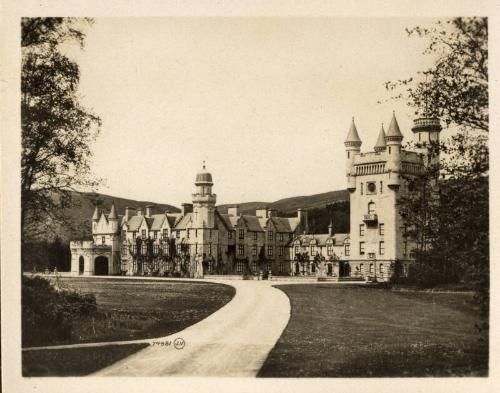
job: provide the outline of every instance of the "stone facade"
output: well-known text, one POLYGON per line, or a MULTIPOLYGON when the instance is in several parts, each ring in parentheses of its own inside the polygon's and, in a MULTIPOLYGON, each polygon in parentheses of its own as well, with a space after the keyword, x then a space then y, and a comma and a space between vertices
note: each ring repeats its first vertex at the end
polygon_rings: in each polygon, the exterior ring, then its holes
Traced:
POLYGON ((227 214, 222 214, 217 210, 212 175, 204 167, 196 176, 192 203, 183 203, 181 213, 153 214, 153 206, 147 206, 145 210, 127 207, 123 215, 117 215, 114 203, 107 215, 96 206, 92 221, 92 241, 71 241, 72 271, 75 275, 111 274, 143 275, 176 275, 200 277, 205 274, 284 275, 340 278, 345 277, 368 280, 385 281, 391 278, 396 262, 401 263, 405 274, 412 261, 411 251, 416 245, 406 234, 406 228, 398 210, 398 198, 408 192, 406 178, 419 175, 427 164, 438 162, 439 157, 429 158, 427 144, 439 140, 440 124, 436 119, 417 119, 413 130, 417 148, 413 151, 402 150, 403 137, 394 114, 387 132, 381 128, 374 151, 361 153, 362 142, 353 120, 345 143, 347 185, 350 195, 350 234, 334 234, 331 225, 327 234, 308 234, 307 212, 299 208, 296 217, 278 217, 274 210, 266 208, 257 209, 254 215, 241 214, 237 206, 229 208, 227 214))

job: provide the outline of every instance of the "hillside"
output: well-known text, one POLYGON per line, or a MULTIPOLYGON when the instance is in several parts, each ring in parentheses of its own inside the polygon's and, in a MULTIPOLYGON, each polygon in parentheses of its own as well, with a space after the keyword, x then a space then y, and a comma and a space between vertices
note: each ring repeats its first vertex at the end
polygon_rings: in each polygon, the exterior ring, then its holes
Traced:
MULTIPOLYGON (((241 212, 244 214, 254 214, 256 208, 266 206, 275 209, 282 214, 287 215, 295 215, 298 208, 308 209, 319 208, 324 208, 328 205, 335 203, 349 201, 349 194, 347 190, 339 190, 306 196, 302 196, 286 198, 273 202, 268 203, 264 202, 251 202, 238 204, 241 212)), ((232 204, 226 204, 224 205, 219 205, 218 210, 223 213, 227 212, 227 208, 232 204)))
POLYGON ((91 220, 96 204, 100 204, 106 213, 108 213, 112 203, 114 201, 118 214, 123 215, 126 206, 137 207, 144 207, 148 205, 154 206, 153 211, 156 213, 161 213, 166 211, 173 212, 178 212, 181 210, 176 207, 171 205, 147 201, 140 201, 112 196, 104 194, 84 193, 74 192, 72 196, 74 203, 71 207, 64 210, 64 213, 70 223, 72 223, 72 228, 64 227, 54 228, 54 236, 58 236, 64 243, 72 239, 79 239, 89 237, 91 233, 91 220))

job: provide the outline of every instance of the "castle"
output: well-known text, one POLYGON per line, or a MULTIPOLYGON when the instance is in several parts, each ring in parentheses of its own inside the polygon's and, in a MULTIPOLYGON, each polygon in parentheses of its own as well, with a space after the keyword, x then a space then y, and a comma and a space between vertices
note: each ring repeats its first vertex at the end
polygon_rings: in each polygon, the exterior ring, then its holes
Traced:
POLYGON ((200 277, 212 274, 259 276, 297 276, 339 279, 346 277, 353 279, 387 281, 394 272, 396 262, 401 265, 402 274, 406 274, 413 259, 412 251, 417 243, 406 234, 406 227, 398 209, 398 196, 409 192, 405 178, 421 174, 426 165, 439 163, 439 156, 429 154, 429 143, 438 141, 441 128, 438 119, 422 118, 416 120, 412 129, 416 143, 414 151, 402 150, 402 135, 394 113, 386 133, 382 126, 373 152, 361 153, 361 141, 353 119, 345 142, 347 186, 350 196, 350 234, 333 233, 332 223, 327 234, 313 234, 308 232, 307 211, 298 208, 296 217, 278 217, 273 209, 257 209, 254 216, 241 214, 237 206, 230 207, 225 215, 217 211, 212 176, 204 167, 196 176, 192 203, 184 203, 180 213, 154 214, 152 206, 136 210, 128 206, 123 215, 118 215, 114 203, 107 214, 97 206, 92 219, 92 240, 72 241, 70 245, 72 256, 71 270, 74 275, 148 275, 200 277))

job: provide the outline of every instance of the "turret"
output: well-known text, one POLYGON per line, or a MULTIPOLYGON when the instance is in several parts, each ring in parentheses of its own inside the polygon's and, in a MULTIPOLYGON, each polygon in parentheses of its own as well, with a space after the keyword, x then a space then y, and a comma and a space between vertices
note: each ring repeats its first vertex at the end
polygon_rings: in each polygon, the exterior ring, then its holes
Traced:
POLYGON ((422 155, 424 164, 426 166, 439 164, 439 136, 442 129, 439 119, 433 118, 423 118, 415 119, 413 129, 415 146, 414 150, 422 155))
POLYGON ((387 168, 386 168, 389 173, 389 177, 388 184, 389 187, 398 188, 400 184, 399 173, 400 175, 401 161, 401 148, 403 137, 396 119, 394 112, 387 132, 385 138, 387 149, 387 168))
POLYGON ((386 141, 385 139, 386 137, 383 125, 382 123, 381 128, 378 137, 377 141, 374 148, 375 152, 382 152, 386 150, 387 144, 386 146, 386 141))
POLYGON ((215 223, 215 211, 216 195, 212 193, 213 182, 211 173, 206 170, 205 164, 203 164, 202 170, 197 174, 195 182, 196 190, 192 197, 195 228, 213 228, 215 223))
POLYGON ((113 232, 118 232, 118 218, 114 202, 112 202, 112 203, 109 215, 108 214, 108 219, 110 227, 110 230, 113 232))
POLYGON ((346 148, 347 157, 346 166, 346 172, 348 183, 348 191, 353 192, 356 188, 354 161, 355 156, 360 153, 360 149, 362 142, 358 134, 354 121, 354 117, 353 116, 349 132, 344 144, 346 148))
POLYGON ((98 205, 96 205, 92 218, 92 232, 94 232, 97 226, 97 223, 100 218, 101 213, 100 209, 98 205))

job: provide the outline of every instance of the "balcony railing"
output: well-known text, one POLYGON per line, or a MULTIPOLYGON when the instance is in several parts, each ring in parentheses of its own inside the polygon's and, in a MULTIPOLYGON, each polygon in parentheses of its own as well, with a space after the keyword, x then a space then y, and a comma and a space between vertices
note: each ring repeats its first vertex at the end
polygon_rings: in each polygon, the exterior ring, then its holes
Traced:
POLYGON ((363 217, 363 221, 368 224, 376 223, 378 222, 378 218, 377 214, 364 214, 363 217))

